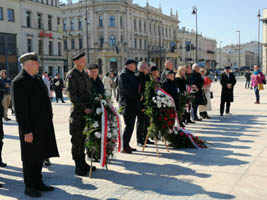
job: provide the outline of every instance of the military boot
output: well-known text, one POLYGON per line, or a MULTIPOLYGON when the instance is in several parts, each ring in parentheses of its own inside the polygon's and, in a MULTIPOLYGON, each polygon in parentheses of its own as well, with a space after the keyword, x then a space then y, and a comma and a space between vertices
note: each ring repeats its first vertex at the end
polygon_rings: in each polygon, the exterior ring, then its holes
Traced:
POLYGON ((88 176, 88 173, 84 168, 81 161, 75 161, 75 166, 76 164, 75 169, 75 174, 79 176, 88 176))
MULTIPOLYGON (((83 158, 82 162, 81 165, 82 163, 82 168, 86 171, 90 171, 91 166, 86 163, 85 158, 83 158)), ((95 171, 96 169, 96 167, 94 166, 92 166, 92 171, 95 171)))
POLYGON ((0 142, 0 167, 5 167, 8 165, 2 161, 2 154, 3 142, 0 142))

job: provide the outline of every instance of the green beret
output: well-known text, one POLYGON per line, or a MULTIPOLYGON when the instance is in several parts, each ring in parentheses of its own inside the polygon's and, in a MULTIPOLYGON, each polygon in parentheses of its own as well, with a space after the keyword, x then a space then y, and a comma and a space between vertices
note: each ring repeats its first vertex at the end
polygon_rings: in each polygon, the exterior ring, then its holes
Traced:
POLYGON ((19 62, 22 64, 26 61, 32 60, 33 61, 37 61, 39 62, 38 54, 35 52, 28 52, 30 53, 26 53, 20 56, 19 58, 19 62))

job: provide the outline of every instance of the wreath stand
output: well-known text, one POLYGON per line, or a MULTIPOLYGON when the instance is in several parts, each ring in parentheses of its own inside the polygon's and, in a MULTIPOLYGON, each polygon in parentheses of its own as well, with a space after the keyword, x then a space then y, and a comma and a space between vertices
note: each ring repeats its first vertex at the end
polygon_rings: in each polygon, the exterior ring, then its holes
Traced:
MULTIPOLYGON (((93 162, 93 157, 94 151, 92 151, 91 154, 91 161, 90 165, 91 164, 89 173, 89 177, 91 180, 92 176, 93 162)), ((108 170, 108 168, 107 163, 105 164, 106 170, 108 170)))
MULTIPOLYGON (((154 137, 155 144, 156 148, 157 158, 159 158, 158 143, 158 141, 156 137, 154 137)), ((146 147, 147 142, 149 138, 149 134, 147 134, 144 144, 143 149, 143 153, 146 147)), ((166 147, 167 152, 169 152, 168 144, 167 143, 165 138, 163 136, 163 141, 166 147)))

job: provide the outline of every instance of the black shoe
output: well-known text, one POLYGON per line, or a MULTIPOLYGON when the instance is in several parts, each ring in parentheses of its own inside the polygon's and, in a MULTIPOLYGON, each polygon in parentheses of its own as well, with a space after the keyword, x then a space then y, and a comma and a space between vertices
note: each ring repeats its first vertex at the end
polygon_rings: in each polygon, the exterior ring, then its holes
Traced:
POLYGON ((153 142, 148 139, 147 142, 147 144, 152 145, 154 145, 154 142, 153 142))
POLYGON ((42 191, 48 192, 53 191, 54 191, 54 187, 43 184, 42 184, 36 188, 37 190, 42 191))
POLYGON ((220 114, 220 116, 223 116, 223 114, 220 114))
POLYGON ((75 170, 75 174, 79 176, 85 176, 83 177, 88 176, 88 172, 85 170, 81 168, 76 167, 75 170))
POLYGON ((29 196, 34 197, 41 197, 42 196, 40 192, 36 189, 32 188, 25 188, 25 189, 24 193, 29 196))
POLYGON ((3 187, 2 183, 1 185, 0 183, 0 188, 3 187))
POLYGON ((7 118, 4 118, 5 121, 10 121, 12 119, 5 117, 7 118))
POLYGON ((0 167, 6 167, 8 165, 6 163, 2 162, 0 162, 0 167))
POLYGON ((187 123, 193 123, 194 125, 195 122, 189 119, 188 121, 187 119, 187 123))
POLYGON ((132 149, 129 145, 129 147, 131 150, 132 151, 137 151, 137 149, 133 148, 132 149))
POLYGON ((47 166, 51 166, 51 163, 49 159, 45 159, 44 161, 44 165, 47 166))
POLYGON ((194 121, 202 121, 202 119, 196 118, 198 119, 194 119, 194 121))
POLYGON ((128 154, 132 154, 132 150, 128 147, 127 147, 123 148, 122 154, 123 153, 128 154))
MULTIPOLYGON (((90 171, 91 166, 89 165, 84 161, 82 165, 82 166, 85 171, 90 171)), ((94 166, 92 166, 92 171, 96 171, 96 167, 94 166)))
POLYGON ((67 103, 64 101, 62 101, 62 103, 67 103))

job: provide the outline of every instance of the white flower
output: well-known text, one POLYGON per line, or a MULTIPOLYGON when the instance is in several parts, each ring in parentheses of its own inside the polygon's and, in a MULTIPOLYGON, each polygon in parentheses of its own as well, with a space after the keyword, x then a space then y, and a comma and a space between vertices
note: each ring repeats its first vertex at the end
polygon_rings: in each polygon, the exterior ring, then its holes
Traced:
POLYGON ((166 108, 166 104, 164 104, 163 107, 166 108))
POLYGON ((157 102, 158 101, 154 99, 153 102, 154 103, 156 104, 157 102))
POLYGON ((99 97, 95 97, 95 100, 98 100, 96 101, 100 100, 99 97))
POLYGON ((160 98, 162 97, 158 96, 155 98, 159 101, 162 99, 160 98))
POLYGON ((156 107, 161 108, 161 103, 156 105, 158 106, 156 107))
POLYGON ((157 91, 157 95, 161 95, 161 92, 159 91, 157 91))
POLYGON ((102 103, 105 105, 107 105, 107 102, 105 100, 101 100, 101 104, 102 103))
POLYGON ((168 101, 167 106, 170 107, 172 106, 172 103, 168 101))
POLYGON ((113 137, 112 136, 112 135, 109 131, 107 134, 108 139, 109 138, 113 137))
POLYGON ((102 135, 100 134, 102 133, 96 132, 95 133, 96 138, 99 138, 97 139, 101 138, 102 135))
POLYGON ((98 128, 99 126, 99 124, 96 120, 93 124, 94 129, 95 128, 98 128))
POLYGON ((118 131, 115 129, 113 129, 113 135, 116 135, 118 131))
POLYGON ((153 97, 152 100, 156 100, 156 97, 153 97))
POLYGON ((96 110, 96 114, 99 115, 103 112, 102 111, 101 108, 97 108, 96 110))

